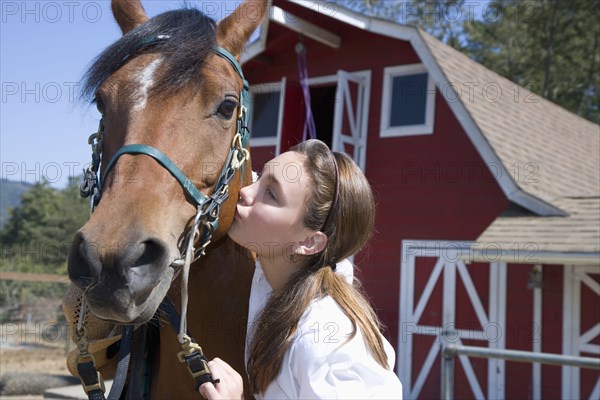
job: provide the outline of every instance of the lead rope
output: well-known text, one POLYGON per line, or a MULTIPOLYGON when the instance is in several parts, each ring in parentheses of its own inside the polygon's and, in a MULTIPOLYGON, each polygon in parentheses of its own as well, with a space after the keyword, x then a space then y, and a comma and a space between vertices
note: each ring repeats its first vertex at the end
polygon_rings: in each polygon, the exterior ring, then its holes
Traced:
POLYGON ((179 332, 177 336, 182 349, 177 355, 180 362, 186 364, 190 373, 196 382, 196 391, 203 384, 207 382, 218 383, 220 379, 213 379, 212 375, 208 366, 208 360, 204 355, 202 349, 194 339, 187 334, 187 320, 188 300, 189 272, 191 263, 196 261, 205 253, 205 249, 209 244, 217 224, 220 207, 229 195, 228 187, 237 170, 242 169, 240 180, 243 180, 243 164, 250 158, 249 153, 243 146, 240 132, 235 134, 232 143, 232 150, 226 164, 225 173, 216 185, 217 189, 206 202, 198 206, 196 215, 187 238, 184 258, 176 260, 171 265, 182 265, 181 272, 181 315, 178 322, 171 307, 166 304, 165 309, 171 323, 175 328, 179 324, 179 332), (194 244, 200 237, 200 246, 196 250, 194 244), (200 231, 200 225, 204 227, 201 235, 200 231))
MULTIPOLYGON (((187 335, 187 316, 188 294, 189 271, 194 255, 194 243, 198 237, 199 233, 198 227, 202 213, 202 207, 198 206, 197 211, 188 239, 182 271, 181 296, 181 318, 178 336, 179 341, 183 344, 187 335)), ((209 243, 205 243, 204 248, 209 243)))

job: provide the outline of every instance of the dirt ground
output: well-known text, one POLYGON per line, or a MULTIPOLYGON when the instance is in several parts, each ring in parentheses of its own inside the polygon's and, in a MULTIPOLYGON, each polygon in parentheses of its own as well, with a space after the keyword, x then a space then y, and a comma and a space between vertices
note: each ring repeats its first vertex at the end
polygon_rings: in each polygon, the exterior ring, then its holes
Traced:
POLYGON ((10 323, 0 325, 0 375, 12 372, 36 372, 48 374, 69 374, 65 364, 67 348, 67 328, 65 324, 51 321, 43 323, 10 323))
POLYGON ((66 357, 64 345, 59 347, 51 346, 22 346, 18 348, 5 348, 3 345, 0 351, 0 375, 10 372, 34 372, 56 374, 68 374, 65 362, 66 357))

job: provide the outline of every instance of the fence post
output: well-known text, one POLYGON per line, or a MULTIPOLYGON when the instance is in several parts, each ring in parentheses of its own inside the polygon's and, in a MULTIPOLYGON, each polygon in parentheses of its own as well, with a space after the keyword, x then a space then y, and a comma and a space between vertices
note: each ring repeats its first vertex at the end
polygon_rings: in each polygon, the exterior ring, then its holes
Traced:
POLYGON ((441 398, 445 400, 452 400, 454 396, 454 363, 455 353, 452 344, 448 346, 442 346, 442 377, 441 398))

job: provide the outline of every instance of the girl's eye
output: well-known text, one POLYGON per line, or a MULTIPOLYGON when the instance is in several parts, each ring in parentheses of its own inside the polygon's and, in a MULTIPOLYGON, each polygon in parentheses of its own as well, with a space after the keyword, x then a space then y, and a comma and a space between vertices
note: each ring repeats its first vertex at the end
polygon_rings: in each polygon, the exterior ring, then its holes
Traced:
POLYGON ((266 191, 267 195, 270 197, 274 200, 276 200, 276 197, 272 190, 269 188, 267 188, 266 191))
POLYGON ((217 110, 217 114, 222 117, 229 120, 233 117, 234 112, 238 105, 238 103, 234 101, 230 100, 224 100, 219 106, 217 110))

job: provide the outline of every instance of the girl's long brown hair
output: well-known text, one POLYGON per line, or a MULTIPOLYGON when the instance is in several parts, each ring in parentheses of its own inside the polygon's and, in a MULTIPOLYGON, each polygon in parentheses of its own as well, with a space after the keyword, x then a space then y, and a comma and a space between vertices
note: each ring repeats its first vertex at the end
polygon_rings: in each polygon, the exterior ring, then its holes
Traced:
POLYGON ((388 365, 380 334, 380 322, 357 281, 352 285, 328 266, 334 267, 337 262, 358 252, 367 242, 372 232, 375 214, 373 195, 368 182, 356 164, 345 153, 332 153, 322 141, 309 140, 290 149, 305 155, 304 170, 309 174, 312 185, 309 189, 304 222, 307 227, 316 231, 323 230, 328 237, 327 247, 321 252, 311 257, 307 267, 301 269, 294 274, 284 288, 274 293, 259 318, 250 350, 248 369, 251 387, 254 393, 264 392, 279 372, 284 355, 291 344, 301 318, 312 300, 328 295, 337 302, 352 323, 354 329, 348 340, 355 336, 358 327, 364 336, 365 342, 377 362, 387 369, 388 365), (338 197, 335 207, 331 210, 336 182, 336 173, 332 156, 336 160, 339 173, 338 197), (333 213, 327 226, 323 227, 329 212, 333 213))

